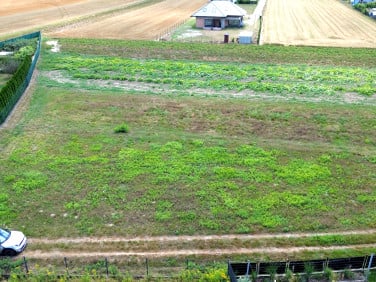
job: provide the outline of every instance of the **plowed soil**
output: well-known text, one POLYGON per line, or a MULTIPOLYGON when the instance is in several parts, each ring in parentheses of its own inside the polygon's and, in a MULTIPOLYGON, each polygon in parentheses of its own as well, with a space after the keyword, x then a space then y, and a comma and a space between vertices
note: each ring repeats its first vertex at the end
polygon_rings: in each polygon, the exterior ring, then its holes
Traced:
POLYGON ((264 13, 261 40, 261 44, 305 45, 314 46, 358 47, 365 47, 376 48, 376 20, 366 16, 340 1, 334 0, 275 0, 268 1, 264 13))

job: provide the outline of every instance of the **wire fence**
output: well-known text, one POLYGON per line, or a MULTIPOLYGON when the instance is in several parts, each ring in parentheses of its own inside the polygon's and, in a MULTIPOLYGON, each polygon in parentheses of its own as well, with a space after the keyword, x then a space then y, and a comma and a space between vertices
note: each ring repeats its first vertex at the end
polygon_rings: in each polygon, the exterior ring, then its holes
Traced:
POLYGON ((183 20, 179 22, 178 22, 171 26, 167 28, 156 36, 155 40, 158 41, 165 41, 171 39, 172 34, 180 27, 185 24, 189 21, 189 18, 183 20))
POLYGON ((296 275, 319 273, 323 273, 327 270, 338 272, 352 271, 353 272, 362 272, 366 274, 372 270, 376 269, 376 259, 373 254, 365 256, 344 258, 308 260, 304 261, 289 261, 267 262, 228 262, 228 272, 231 282, 236 282, 240 279, 245 282, 248 277, 254 276, 257 277, 265 277, 284 276, 289 272, 296 275))
POLYGON ((204 262, 196 263, 193 258, 152 258, 154 259, 135 257, 119 258, 113 257, 92 259, 84 258, 71 258, 39 260, 34 258, 29 259, 25 257, 14 260, 7 258, 0 260, 0 276, 4 279, 17 276, 20 280, 35 277, 46 277, 63 281, 84 278, 88 281, 95 280, 112 279, 124 281, 131 281, 143 279, 155 279, 165 281, 184 281, 185 276, 188 272, 192 281, 198 281, 201 274, 220 269, 222 274, 227 275, 231 282, 246 281, 257 278, 257 281, 263 281, 275 277, 285 277, 289 271, 294 276, 314 275, 323 274, 328 270, 342 274, 348 272, 361 274, 365 280, 370 271, 376 270, 376 257, 372 254, 366 256, 342 258, 292 261, 252 262, 234 262, 230 261, 224 262, 204 262))
MULTIPOLYGON (((91 280, 111 279, 123 281, 127 278, 129 281, 154 278, 166 281, 176 281, 176 279, 180 279, 185 271, 196 270, 192 272, 197 274, 207 269, 212 269, 214 263, 200 264, 190 259, 186 259, 168 258, 164 259, 158 258, 153 259, 133 257, 125 258, 118 258, 114 257, 108 258, 101 258, 94 260, 82 257, 73 259, 65 257, 59 260, 55 259, 40 260, 33 258, 22 257, 22 258, 14 260, 7 258, 0 259, 0 277, 7 280, 11 277, 18 277, 20 280, 35 277, 49 277, 49 280, 58 279, 65 280, 85 278, 91 280)), ((226 272, 226 263, 222 263, 223 274, 226 272)))

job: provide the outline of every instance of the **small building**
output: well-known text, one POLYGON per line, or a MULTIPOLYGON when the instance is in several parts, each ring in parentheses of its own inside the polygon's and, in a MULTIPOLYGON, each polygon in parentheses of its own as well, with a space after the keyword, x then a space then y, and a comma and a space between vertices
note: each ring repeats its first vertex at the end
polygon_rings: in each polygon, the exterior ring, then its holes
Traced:
POLYGON ((219 30, 223 29, 227 27, 243 27, 243 19, 247 12, 243 9, 231 1, 214 0, 208 3, 193 14, 192 17, 196 18, 196 28, 215 29, 219 30))
POLYGON ((241 44, 250 44, 252 43, 252 39, 253 33, 249 31, 244 31, 240 33, 238 38, 238 42, 241 44))

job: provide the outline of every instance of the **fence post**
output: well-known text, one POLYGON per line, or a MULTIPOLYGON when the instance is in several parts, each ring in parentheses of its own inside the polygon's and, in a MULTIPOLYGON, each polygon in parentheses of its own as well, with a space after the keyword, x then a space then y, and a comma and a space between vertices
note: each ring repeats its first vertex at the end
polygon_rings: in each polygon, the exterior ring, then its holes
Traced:
POLYGON ((247 282, 249 280, 250 270, 250 262, 248 259, 247 264, 246 276, 247 282))
POLYGON ((105 260, 106 274, 107 279, 109 276, 108 261, 107 257, 106 256, 105 260))
POLYGON ((68 278, 69 276, 69 272, 67 259, 68 258, 64 257, 64 263, 66 270, 66 274, 68 278))
POLYGON ((148 278, 149 274, 149 266, 148 259, 147 257, 145 261, 146 269, 146 275, 148 278))
POLYGON ((23 258, 23 261, 25 269, 26 274, 30 273, 29 272, 27 261, 25 255, 23 258))
POLYGON ((370 257, 367 269, 365 275, 365 279, 366 277, 365 281, 368 281, 368 277, 370 273, 370 270, 374 256, 373 252, 370 257))

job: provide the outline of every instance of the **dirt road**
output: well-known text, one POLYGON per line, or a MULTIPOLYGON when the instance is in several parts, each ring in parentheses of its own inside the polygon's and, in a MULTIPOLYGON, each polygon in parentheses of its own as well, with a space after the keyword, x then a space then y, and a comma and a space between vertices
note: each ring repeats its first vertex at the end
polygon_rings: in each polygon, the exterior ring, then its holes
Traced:
POLYGON ((304 45, 317 46, 356 47, 367 47, 376 48, 376 21, 358 12, 341 1, 335 0, 301 0, 297 1, 293 0, 274 0, 267 3, 263 18, 263 25, 261 39, 262 44, 304 45))
POLYGON ((376 248, 376 243, 352 245, 317 246, 281 247, 275 246, 249 247, 245 246, 241 247, 238 245, 240 241, 248 241, 273 239, 279 244, 278 239, 289 238, 289 239, 310 238, 317 238, 330 235, 365 235, 376 234, 376 229, 366 230, 349 231, 326 233, 295 233, 273 234, 243 235, 180 236, 138 237, 133 238, 115 237, 104 237, 96 238, 92 237, 47 239, 43 238, 33 238, 29 239, 30 247, 24 254, 28 258, 46 259, 68 257, 85 257, 89 258, 98 257, 127 257, 131 256, 138 257, 160 257, 177 256, 200 255, 208 255, 212 256, 221 255, 250 254, 282 254, 297 253, 305 251, 315 251, 376 248), (215 248, 209 247, 215 244, 215 248))

